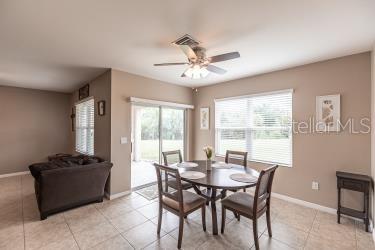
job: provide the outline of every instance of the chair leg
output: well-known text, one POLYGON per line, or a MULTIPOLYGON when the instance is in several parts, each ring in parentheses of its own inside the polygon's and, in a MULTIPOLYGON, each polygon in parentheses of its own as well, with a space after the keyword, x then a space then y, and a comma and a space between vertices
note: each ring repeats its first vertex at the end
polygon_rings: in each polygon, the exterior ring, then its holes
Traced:
POLYGON ((204 204, 202 207, 202 212, 201 210, 202 216, 202 222, 203 230, 206 231, 206 215, 205 217, 206 213, 206 209, 204 204))
POLYGON ((243 191, 246 192, 246 188, 244 188, 243 191))
POLYGON ((238 214, 233 211, 233 214, 236 219, 238 219, 238 214))
POLYGON ((222 222, 221 227, 221 233, 224 234, 226 219, 226 208, 225 210, 224 206, 222 206, 222 217, 221 224, 222 222))
POLYGON ((160 234, 161 228, 162 218, 162 213, 163 215, 162 210, 163 209, 161 204, 159 204, 159 208, 158 221, 157 234, 160 234))
MULTIPOLYGON (((211 188, 207 188, 207 193, 209 194, 211 190, 211 188)), ((207 207, 209 205, 210 203, 210 202, 208 199, 206 202, 207 207)))
POLYGON ((182 215, 179 218, 179 228, 178 243, 178 249, 180 249, 181 248, 183 233, 184 219, 182 215))
POLYGON ((268 205, 266 213, 267 225, 268 233, 269 237, 272 237, 271 221, 271 218, 269 206, 268 205))
POLYGON ((257 218, 254 218, 253 221, 253 234, 255 245, 256 250, 259 250, 259 242, 258 235, 257 222, 257 218))

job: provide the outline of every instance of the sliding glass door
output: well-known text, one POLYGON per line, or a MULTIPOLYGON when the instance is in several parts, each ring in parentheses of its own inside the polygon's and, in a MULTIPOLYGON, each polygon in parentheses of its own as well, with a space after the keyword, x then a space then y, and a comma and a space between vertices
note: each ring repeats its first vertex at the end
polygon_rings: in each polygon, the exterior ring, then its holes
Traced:
POLYGON ((161 145, 162 151, 180 150, 184 159, 185 125, 185 110, 180 109, 166 108, 162 108, 161 123, 162 127, 161 134, 162 141, 161 145))
POLYGON ((133 148, 133 153, 135 161, 159 162, 160 140, 159 141, 160 135, 159 131, 160 123, 159 124, 160 117, 160 111, 158 107, 149 107, 135 106, 133 110, 134 118, 134 125, 133 129, 134 133, 133 148))
POLYGON ((163 163, 161 151, 180 150, 184 159, 185 157, 185 110, 167 107, 157 106, 152 106, 132 105, 132 161, 131 172, 132 188, 141 187, 156 182, 155 170, 152 163, 163 163))

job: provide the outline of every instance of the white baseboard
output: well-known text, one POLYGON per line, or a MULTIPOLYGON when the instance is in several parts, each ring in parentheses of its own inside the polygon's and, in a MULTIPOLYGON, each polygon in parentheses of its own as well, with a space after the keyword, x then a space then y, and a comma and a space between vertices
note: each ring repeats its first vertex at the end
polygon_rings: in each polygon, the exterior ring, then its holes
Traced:
MULTIPOLYGON (((276 198, 290 202, 296 204, 314 209, 332 214, 337 214, 337 210, 333 208, 327 207, 313 203, 298 199, 294 198, 284 195, 272 192, 272 196, 276 198)), ((375 242, 375 236, 373 228, 373 223, 371 219, 370 221, 369 229, 370 233, 372 230, 373 234, 373 238, 375 242)), ((363 222, 363 220, 345 215, 341 215, 344 217, 347 217, 357 221, 363 222)))
POLYGON ((375 230, 373 230, 372 232, 372 236, 374 243, 375 241, 375 230))
MULTIPOLYGON (((124 191, 126 192, 122 192, 111 195, 109 195, 109 199, 111 200, 125 196, 130 194, 132 192, 130 191, 124 191)), ((108 198, 108 195, 107 196, 108 198)))
POLYGON ((313 203, 298 199, 294 198, 284 195, 272 192, 272 196, 280 199, 283 200, 296 204, 307 207, 332 214, 337 214, 337 210, 335 209, 323 206, 313 203))
POLYGON ((5 174, 0 175, 0 178, 4 178, 16 176, 23 175, 31 174, 30 173, 29 171, 24 171, 22 172, 17 172, 13 173, 5 174))

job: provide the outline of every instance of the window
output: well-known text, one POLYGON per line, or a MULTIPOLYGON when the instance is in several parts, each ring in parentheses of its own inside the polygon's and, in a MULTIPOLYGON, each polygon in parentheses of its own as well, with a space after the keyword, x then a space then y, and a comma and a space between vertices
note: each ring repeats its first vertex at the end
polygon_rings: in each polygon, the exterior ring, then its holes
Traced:
POLYGON ((278 164, 288 166, 292 166, 292 90, 288 90, 249 96, 215 100, 215 150, 217 155, 221 156, 225 155, 226 150, 248 151, 249 160, 254 161, 278 164))
POLYGON ((94 154, 94 99, 89 99, 89 100, 76 104, 75 109, 76 107, 76 151, 83 154, 92 155, 94 154))

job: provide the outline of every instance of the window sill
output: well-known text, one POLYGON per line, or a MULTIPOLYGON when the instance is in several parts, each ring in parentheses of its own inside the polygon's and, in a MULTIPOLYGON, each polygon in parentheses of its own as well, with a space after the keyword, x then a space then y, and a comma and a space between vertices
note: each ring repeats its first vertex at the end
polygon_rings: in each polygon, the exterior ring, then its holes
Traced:
MULTIPOLYGON (((271 165, 277 165, 281 167, 285 167, 292 168, 292 165, 284 164, 283 163, 271 162, 256 160, 249 160, 249 159, 246 161, 250 162, 259 163, 271 165)), ((215 157, 218 157, 225 158, 225 155, 223 155, 215 154, 215 157)), ((234 159, 238 159, 237 158, 238 157, 233 157, 234 159)), ((242 158, 238 158, 239 159, 240 159, 242 158)))

